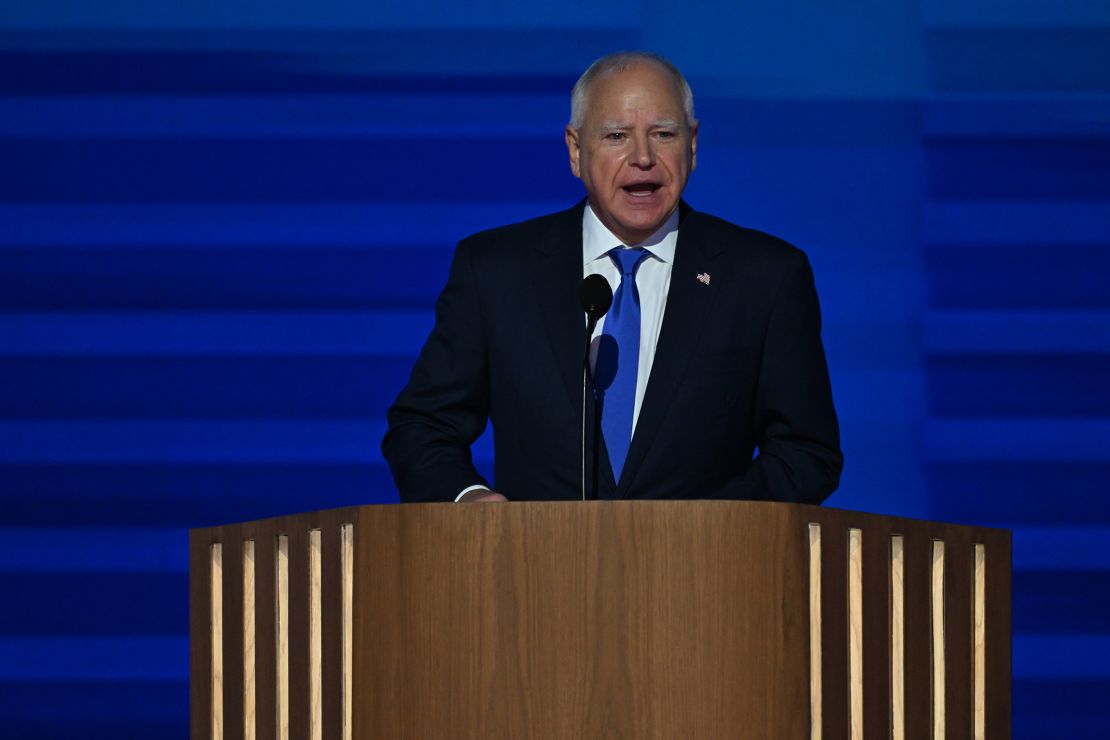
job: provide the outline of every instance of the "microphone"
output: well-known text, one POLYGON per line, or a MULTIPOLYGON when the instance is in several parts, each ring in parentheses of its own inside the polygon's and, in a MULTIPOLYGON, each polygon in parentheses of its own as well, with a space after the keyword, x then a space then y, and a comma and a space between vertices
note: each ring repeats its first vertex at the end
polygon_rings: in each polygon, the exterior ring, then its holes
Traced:
POLYGON ((580 300, 582 308, 592 322, 596 325, 596 321, 606 313, 612 305, 613 293, 608 281, 600 274, 592 274, 583 279, 580 288, 580 300))
MULTIPOLYGON (((582 386, 581 470, 582 474, 581 485, 582 500, 586 501, 587 495, 586 447, 587 413, 587 396, 590 366, 589 361, 591 338, 599 319, 604 316, 611 306, 613 298, 613 292, 607 280, 600 274, 591 274, 583 279, 580 286, 580 300, 581 306, 587 317, 587 324, 584 344, 582 386)), ((594 455, 595 472, 598 457, 594 455)))

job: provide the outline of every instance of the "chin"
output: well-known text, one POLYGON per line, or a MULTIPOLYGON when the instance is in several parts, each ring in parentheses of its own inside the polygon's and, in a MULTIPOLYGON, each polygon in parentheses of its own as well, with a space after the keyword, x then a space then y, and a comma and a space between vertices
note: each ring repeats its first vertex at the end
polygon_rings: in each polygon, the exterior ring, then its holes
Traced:
POLYGON ((621 226, 627 231, 641 233, 643 238, 647 238, 665 222, 670 211, 654 209, 650 211, 635 211, 631 213, 621 214, 625 217, 620 219, 621 226))

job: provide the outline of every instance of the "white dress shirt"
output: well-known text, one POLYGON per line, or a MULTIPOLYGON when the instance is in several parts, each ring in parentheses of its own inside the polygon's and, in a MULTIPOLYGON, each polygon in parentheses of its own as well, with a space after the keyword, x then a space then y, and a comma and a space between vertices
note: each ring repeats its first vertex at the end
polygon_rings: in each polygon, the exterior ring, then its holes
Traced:
MULTIPOLYGON (((599 274, 606 278, 615 294, 621 282, 621 273, 608 252, 616 247, 645 249, 649 254, 637 267, 635 278, 640 303, 641 325, 637 380, 632 425, 635 429, 653 363, 666 305, 678 236, 678 214, 677 209, 659 229, 642 243, 627 245, 606 227, 587 204, 584 209, 582 232, 583 277, 593 274, 599 274)), ((604 329, 605 317, 601 317, 591 339, 591 368, 595 363, 599 337, 604 329)), ((483 484, 465 488, 455 500, 474 490, 488 490, 483 484)))
MULTIPOLYGON (((621 281, 621 272, 607 252, 616 247, 631 248, 642 248, 650 254, 637 266, 635 278, 640 303, 641 323, 637 381, 631 429, 635 429, 651 370, 663 320, 670 283, 678 232, 678 214, 676 210, 666 222, 644 242, 628 246, 605 227, 587 203, 584 211, 583 226, 583 275, 600 274, 607 279, 615 295, 621 281)), ((605 317, 601 317, 591 340, 591 368, 595 366, 598 338, 604 330, 605 317)))

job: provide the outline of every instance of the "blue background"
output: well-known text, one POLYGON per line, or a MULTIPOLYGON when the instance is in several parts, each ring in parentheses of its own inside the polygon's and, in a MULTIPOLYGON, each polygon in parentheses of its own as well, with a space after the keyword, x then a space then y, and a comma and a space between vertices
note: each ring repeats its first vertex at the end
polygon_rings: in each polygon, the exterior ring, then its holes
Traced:
POLYGON ((457 4, 444 0, 312 3, 147 1, 0 3, 0 715, 12 737, 185 737, 187 730, 187 528, 340 505, 394 501, 396 494, 378 449, 387 409, 425 336, 455 240, 475 230, 564 208, 581 197, 561 144, 571 84, 591 59, 618 48, 653 48, 671 57, 691 77, 701 124, 699 167, 686 193, 693 206, 781 236, 806 249, 815 267, 848 466, 830 506, 1014 528, 1014 714, 1016 737, 1110 737, 1110 87, 1110 5, 1094 0, 753 2, 627 0, 457 4))

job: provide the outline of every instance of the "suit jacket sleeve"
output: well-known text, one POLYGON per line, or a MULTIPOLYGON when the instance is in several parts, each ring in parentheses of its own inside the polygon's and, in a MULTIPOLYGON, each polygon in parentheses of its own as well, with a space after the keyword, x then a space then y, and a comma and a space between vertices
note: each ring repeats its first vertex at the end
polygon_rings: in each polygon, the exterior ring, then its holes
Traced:
POLYGON ((795 250, 784 279, 776 294, 765 336, 755 408, 759 453, 742 478, 731 483, 737 497, 819 504, 837 488, 843 463, 839 440, 839 431, 825 356, 821 340, 821 315, 812 271, 804 252, 795 250))
POLYGON ((382 444, 383 454, 389 464, 403 502, 452 501, 465 488, 475 485, 489 485, 474 467, 469 446, 483 433, 488 416, 489 386, 487 355, 478 282, 470 243, 466 239, 457 246, 447 284, 437 301, 435 326, 415 364, 409 382, 388 411, 388 430, 382 444))

